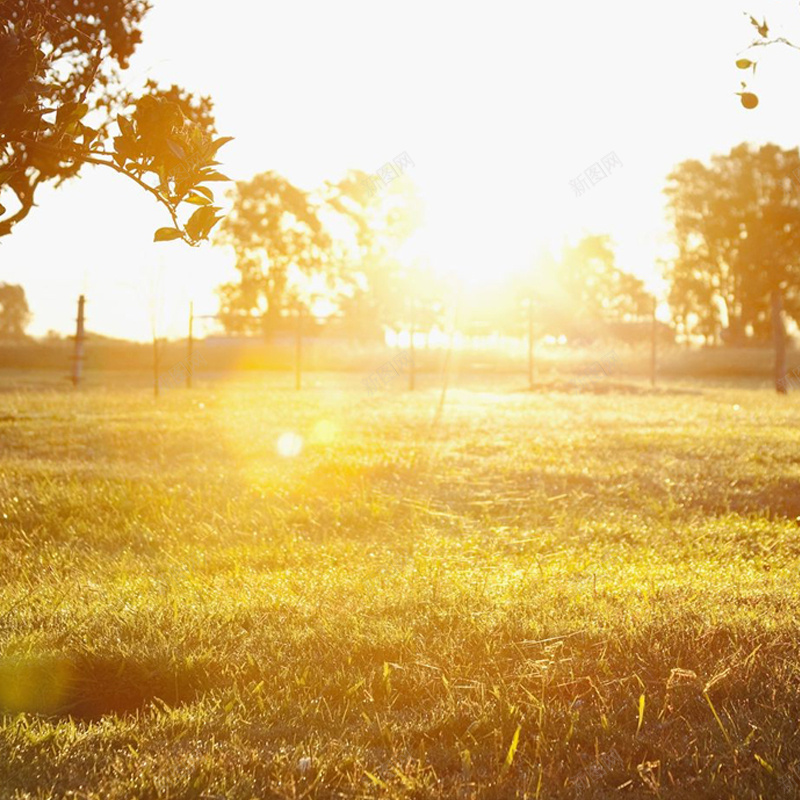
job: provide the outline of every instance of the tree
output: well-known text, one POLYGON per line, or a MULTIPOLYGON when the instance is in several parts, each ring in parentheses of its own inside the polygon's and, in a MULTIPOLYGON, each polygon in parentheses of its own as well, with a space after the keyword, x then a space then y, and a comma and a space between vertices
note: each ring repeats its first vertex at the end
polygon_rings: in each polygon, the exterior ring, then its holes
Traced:
POLYGON ((614 250, 610 238, 605 235, 590 235, 584 237, 574 246, 567 245, 564 249, 559 270, 559 282, 574 303, 577 311, 592 320, 613 320, 642 317, 650 313, 651 299, 644 289, 644 283, 638 278, 616 267, 614 250))
POLYGON ((236 184, 233 207, 221 228, 216 243, 233 247, 240 280, 220 287, 221 315, 228 331, 262 330, 267 336, 276 330, 290 306, 306 308, 320 295, 337 303, 345 316, 343 327, 359 337, 376 334, 385 325, 409 325, 410 311, 406 274, 395 252, 419 223, 419 199, 410 183, 398 181, 378 196, 369 186, 366 174, 351 170, 339 183, 325 183, 319 192, 305 192, 274 172, 267 172, 236 184))
POLYGON ((227 179, 216 170, 216 153, 229 138, 215 139, 209 100, 197 100, 177 87, 163 92, 150 82, 138 99, 118 87, 119 71, 125 68, 141 38, 141 21, 150 7, 149 0, 0 0, 0 237, 11 234, 14 226, 30 214, 38 186, 49 181, 57 185, 77 175, 85 164, 100 165, 127 177, 156 199, 168 212, 172 225, 156 232, 155 241, 182 239, 193 246, 205 239, 220 217, 206 183, 227 179), (199 206, 184 224, 178 217, 184 203, 199 206), (17 207, 9 211, 4 204, 10 201, 17 207))
POLYGON ((554 259, 549 253, 539 256, 539 268, 534 273, 517 276, 514 289, 518 309, 516 315, 509 315, 508 320, 516 325, 517 330, 526 330, 528 326, 528 303, 533 303, 536 326, 541 332, 557 336, 564 335, 572 339, 593 338, 601 328, 607 328, 609 323, 639 320, 651 313, 652 299, 639 278, 618 268, 612 243, 608 235, 586 235, 575 244, 565 243, 559 259, 554 259))
POLYGON ((785 374, 784 313, 800 322, 800 198, 791 176, 800 166, 798 149, 784 150, 772 144, 756 148, 742 143, 726 155, 712 157, 708 166, 694 160, 681 163, 669 177, 666 190, 673 220, 677 253, 668 275, 671 285, 670 297, 685 325, 692 315, 701 323, 701 332, 719 339, 724 318, 728 319, 727 329, 736 336, 764 340, 771 335, 775 346, 775 389, 784 391, 781 380, 785 374))
POLYGON ((429 270, 403 263, 398 253, 421 224, 424 214, 422 203, 414 185, 406 180, 396 180, 380 191, 376 190, 369 175, 358 170, 350 170, 339 182, 326 184, 324 195, 326 203, 338 213, 349 229, 349 235, 342 234, 338 239, 343 251, 339 259, 344 265, 340 303, 346 325, 360 337, 382 336, 384 327, 426 329, 435 323, 441 293, 429 270))
POLYGON ((23 286, 3 283, 0 286, 0 340, 18 340, 25 337, 25 329, 30 322, 31 316, 23 286))
POLYGON ((249 330, 260 328, 267 337, 277 330, 280 318, 290 306, 300 302, 308 306, 310 298, 301 296, 300 284, 304 277, 322 276, 331 281, 331 239, 320 218, 321 202, 276 173, 271 171, 254 176, 253 180, 237 182, 233 197, 233 208, 221 227, 217 240, 219 244, 231 246, 236 254, 236 268, 240 275, 239 282, 220 287, 221 314, 226 330, 249 330))

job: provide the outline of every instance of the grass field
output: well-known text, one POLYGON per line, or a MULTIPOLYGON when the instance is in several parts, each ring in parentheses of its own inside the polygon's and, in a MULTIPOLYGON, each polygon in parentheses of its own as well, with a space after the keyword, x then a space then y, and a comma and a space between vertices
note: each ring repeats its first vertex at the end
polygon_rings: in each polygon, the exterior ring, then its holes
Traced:
POLYGON ((430 426, 439 395, 433 389, 368 396, 335 375, 299 394, 286 389, 285 375, 169 392, 156 404, 145 387, 68 391, 7 386, 0 394, 0 708, 0 796, 42 798, 560 797, 787 798, 800 796, 800 403, 765 390, 686 385, 653 393, 530 393, 490 384, 452 391, 439 427, 430 426), (299 455, 279 455, 275 443, 287 431, 304 438, 299 455))

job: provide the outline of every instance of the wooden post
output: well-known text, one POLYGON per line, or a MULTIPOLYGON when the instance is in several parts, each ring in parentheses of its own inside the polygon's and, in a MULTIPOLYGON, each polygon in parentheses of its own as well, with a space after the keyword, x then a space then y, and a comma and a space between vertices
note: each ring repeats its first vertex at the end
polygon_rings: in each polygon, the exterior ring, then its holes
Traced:
POLYGON ((415 389, 415 371, 416 367, 415 350, 415 345, 414 341, 416 329, 416 306, 412 310, 412 314, 409 345, 409 355, 410 359, 409 368, 409 390, 412 391, 415 389))
POLYGON ((187 389, 192 389, 193 358, 193 322, 194 318, 193 309, 193 302, 190 300, 189 327, 188 332, 187 351, 188 349, 187 357, 188 361, 187 366, 187 372, 186 383, 187 389))
POLYGON ((85 295, 80 295, 78 301, 78 314, 76 322, 76 331, 72 371, 72 383, 75 388, 79 385, 82 378, 84 355, 85 327, 85 295))
POLYGON ((455 334, 459 327, 461 316, 461 308, 463 287, 459 285, 457 291, 452 330, 451 329, 449 344, 445 355, 443 383, 438 406, 434 418, 432 426, 434 428, 438 427, 442 417, 450 381, 452 357, 454 348, 455 334))
POLYGON ((657 319, 656 315, 657 305, 657 301, 654 295, 653 299, 652 312, 651 341, 651 361, 650 370, 651 386, 656 387, 657 359, 657 319))
POLYGON ((774 347, 774 379, 776 391, 780 394, 787 394, 787 389, 785 377, 787 372, 786 365, 786 336, 783 311, 784 307, 783 296, 780 289, 773 289, 771 293, 771 318, 774 347))
POLYGON ((534 341, 533 299, 532 294, 528 297, 528 367, 529 389, 533 390, 535 383, 534 341))
POLYGON ((160 359, 158 339, 154 332, 153 339, 153 376, 154 382, 153 386, 154 392, 154 396, 157 400, 159 396, 159 361, 160 359))
POLYGON ((295 389, 299 391, 301 389, 302 349, 302 307, 299 300, 297 304, 296 321, 295 344, 295 389))

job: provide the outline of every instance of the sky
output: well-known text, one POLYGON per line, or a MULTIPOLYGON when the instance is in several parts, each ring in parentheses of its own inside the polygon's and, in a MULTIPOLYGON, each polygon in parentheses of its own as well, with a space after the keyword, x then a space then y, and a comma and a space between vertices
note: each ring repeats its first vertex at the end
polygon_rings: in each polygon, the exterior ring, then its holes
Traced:
MULTIPOLYGON (((738 71, 734 62, 755 36, 744 12, 766 17, 775 35, 800 36, 800 9, 785 0, 675 0, 669 3, 614 2, 525 2, 459 3, 296 0, 287 2, 156 0, 144 26, 144 39, 123 79, 133 91, 150 78, 214 97, 219 134, 237 137, 220 152, 226 174, 239 181, 273 169, 308 190, 355 167, 372 173, 402 152, 415 162, 408 172, 425 200, 428 215, 420 238, 439 270, 453 279, 489 282, 531 263, 540 250, 587 233, 610 233, 616 245, 619 266, 641 276, 659 293, 658 259, 670 253, 663 192, 667 174, 679 161, 725 152, 742 141, 797 147, 800 130, 791 105, 800 67, 800 53, 780 46, 756 50, 757 75, 738 71), (622 165, 578 197, 569 182, 612 152, 622 165), (743 110, 736 95, 744 78, 762 101, 756 111, 743 110)), ((87 328, 95 333, 139 339, 185 336, 190 299, 200 316, 217 312, 216 285, 236 278, 232 253, 220 247, 151 242, 155 228, 168 224, 162 209, 132 182, 95 166, 58 189, 46 187, 37 194, 38 207, 0 245, 0 281, 23 284, 34 316, 28 333, 73 332, 77 295, 87 295, 87 328)))

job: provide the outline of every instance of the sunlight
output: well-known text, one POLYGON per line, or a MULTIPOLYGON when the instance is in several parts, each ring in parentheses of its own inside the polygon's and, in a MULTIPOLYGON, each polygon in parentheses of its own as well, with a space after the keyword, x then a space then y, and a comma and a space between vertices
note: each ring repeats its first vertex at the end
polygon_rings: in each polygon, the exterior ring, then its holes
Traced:
POLYGON ((287 458, 292 458, 298 456, 302 450, 303 444, 303 439, 299 434, 292 432, 285 432, 278 438, 277 445, 277 451, 280 456, 287 458))
POLYGON ((326 445, 330 445, 336 440, 338 432, 338 426, 329 420, 320 420, 314 426, 310 439, 312 443, 326 445))
POLYGON ((748 0, 747 14, 726 0, 549 4, 343 3, 162 0, 0 0, 0 798, 254 797, 511 798, 800 798, 797 608, 800 604, 800 153, 791 101, 800 67, 800 7, 771 0, 748 0))
POLYGON ((399 250, 398 255, 405 264, 419 261, 429 264, 433 275, 446 281, 453 294, 460 290, 473 291, 497 284, 525 268, 525 254, 532 256, 543 244, 527 232, 504 229, 501 223, 493 222, 489 212, 478 215, 474 209, 464 208, 463 198, 454 187, 440 186, 436 192, 431 192, 425 224, 417 230, 399 250))

